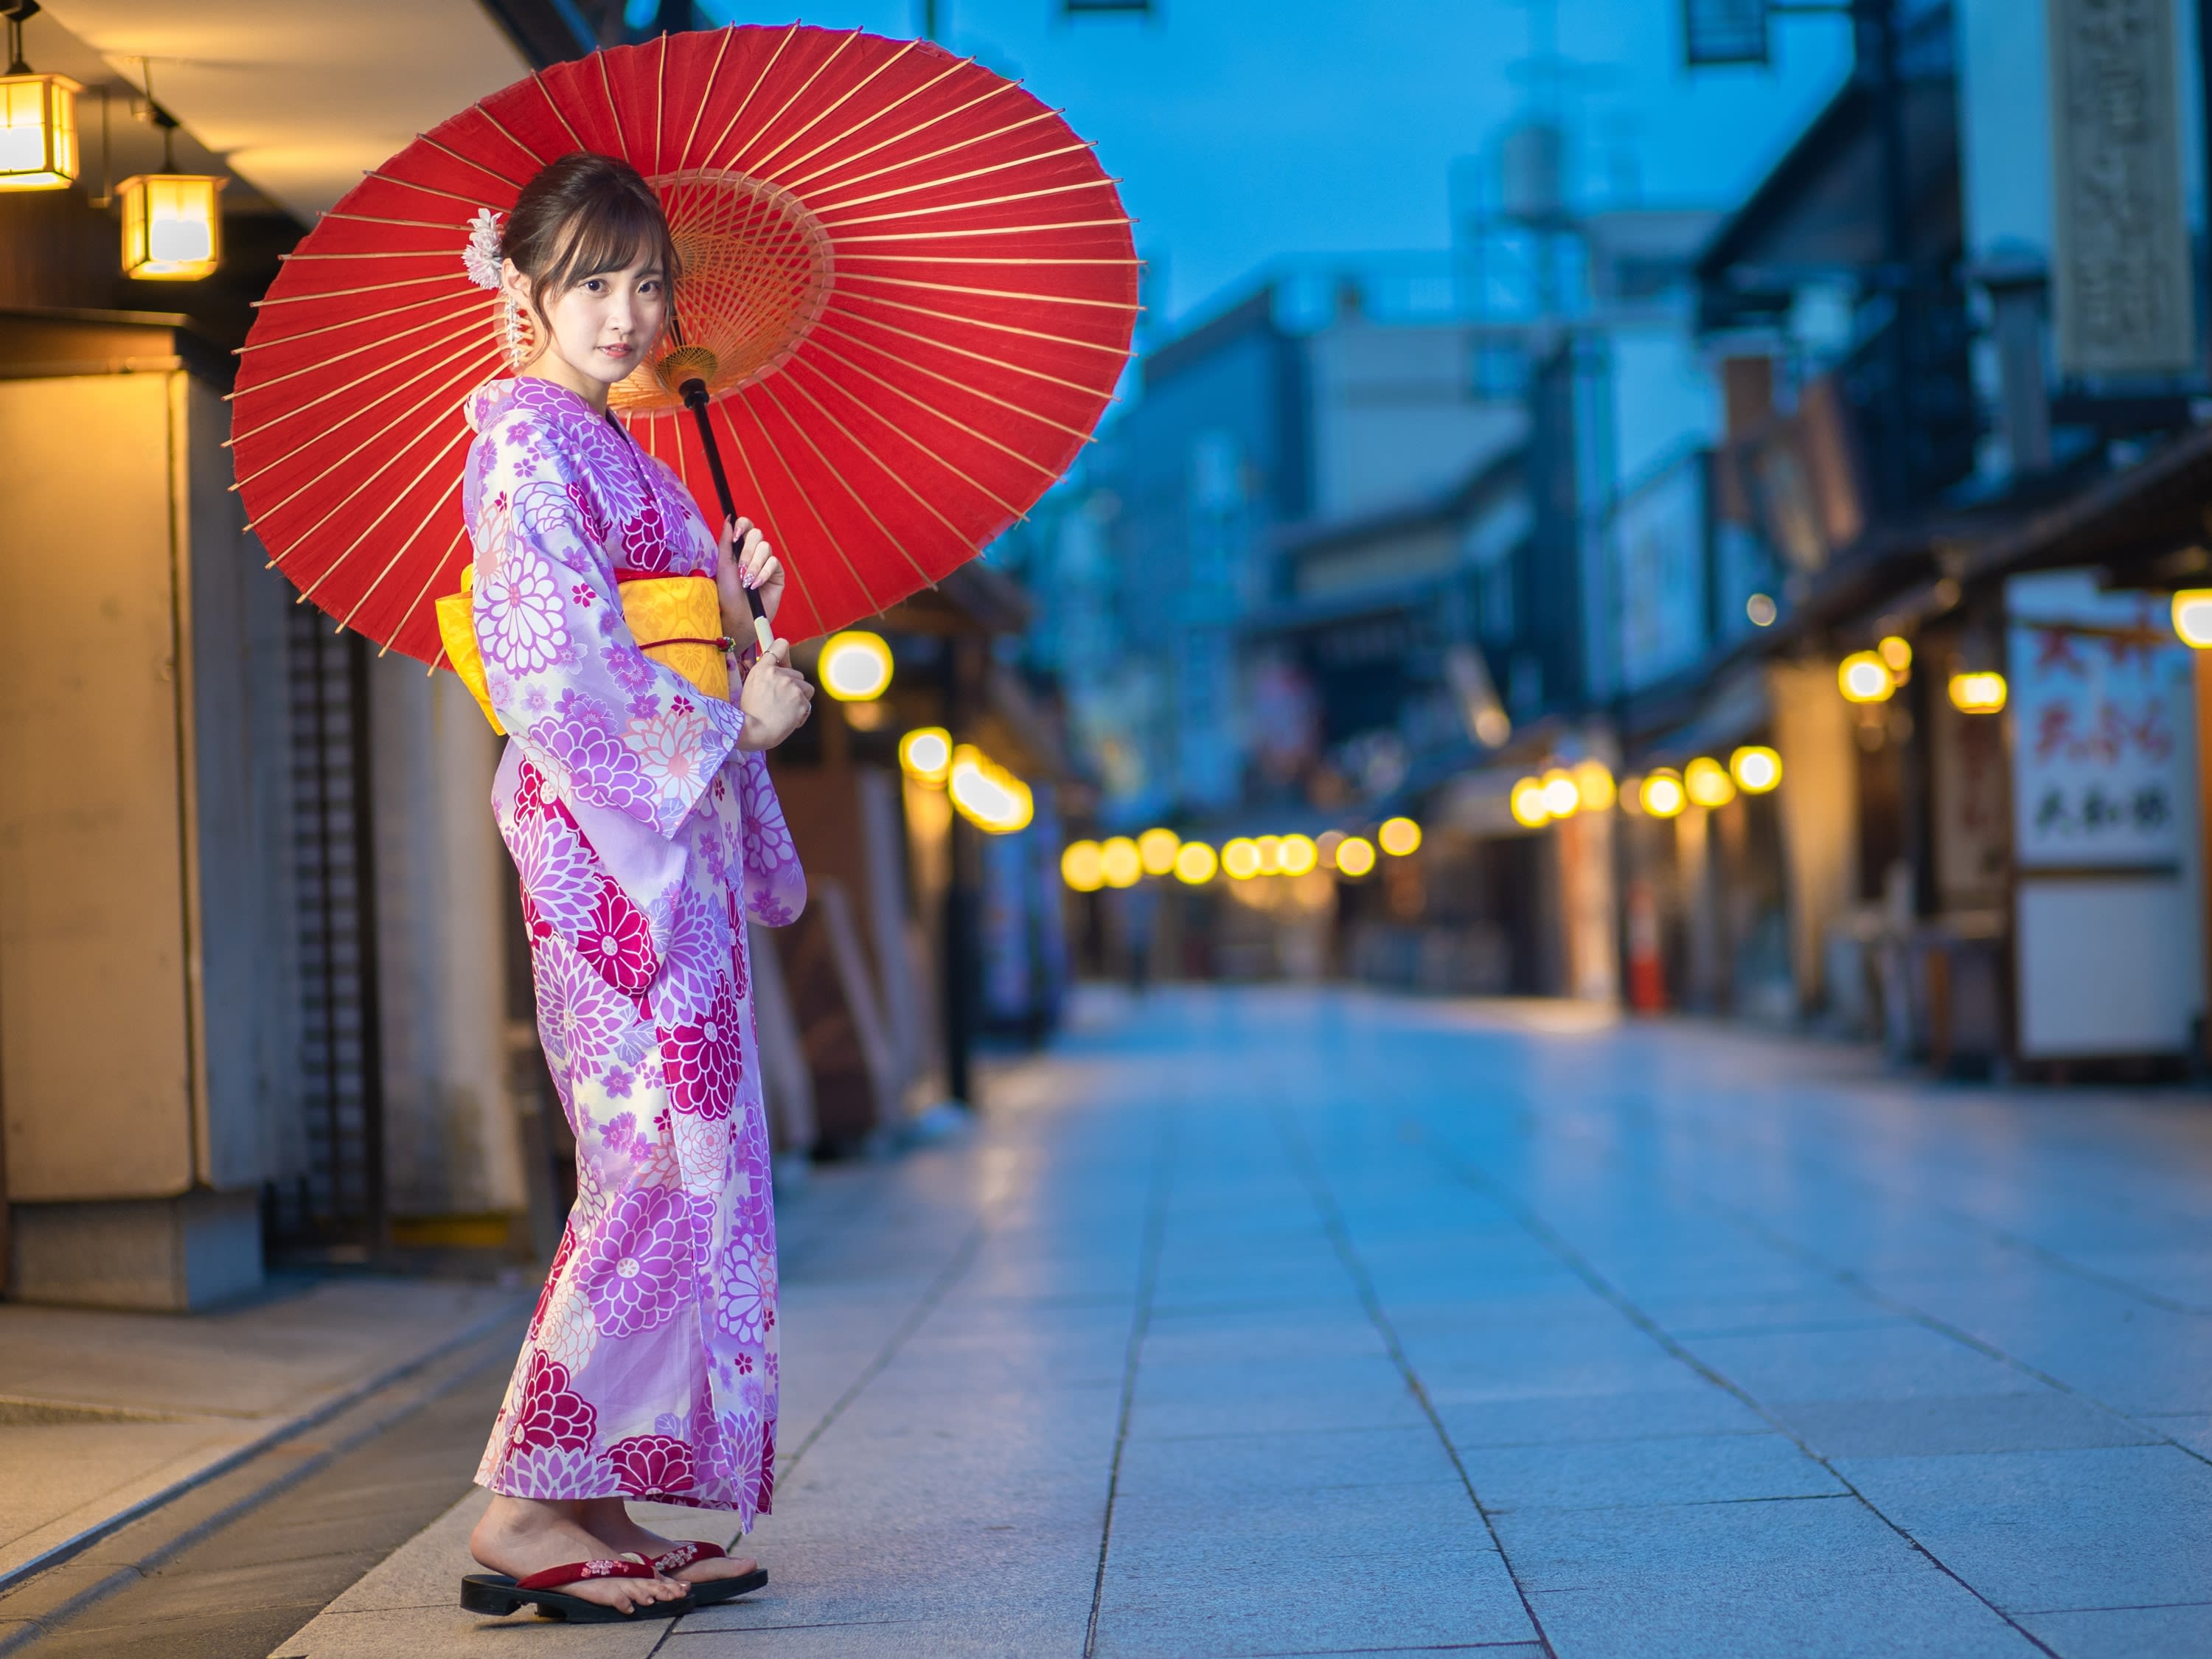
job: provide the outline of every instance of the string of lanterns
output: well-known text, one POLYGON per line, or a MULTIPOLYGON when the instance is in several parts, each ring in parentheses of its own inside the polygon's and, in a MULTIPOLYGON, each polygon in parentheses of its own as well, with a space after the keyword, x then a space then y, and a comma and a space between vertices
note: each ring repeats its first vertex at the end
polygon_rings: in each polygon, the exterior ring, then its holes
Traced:
POLYGON ((1221 875, 1238 884, 1270 877, 1302 878, 1320 872, 1355 881, 1375 871, 1379 854, 1405 858, 1419 849, 1422 841, 1421 827, 1411 818, 1394 816, 1377 827, 1373 837, 1333 830, 1314 838, 1299 833, 1232 838, 1218 849, 1203 841, 1183 840, 1173 830, 1155 826, 1139 836, 1073 842, 1064 849, 1060 865, 1064 883, 1079 893, 1132 887, 1146 878, 1172 878, 1186 886, 1203 887, 1221 875))

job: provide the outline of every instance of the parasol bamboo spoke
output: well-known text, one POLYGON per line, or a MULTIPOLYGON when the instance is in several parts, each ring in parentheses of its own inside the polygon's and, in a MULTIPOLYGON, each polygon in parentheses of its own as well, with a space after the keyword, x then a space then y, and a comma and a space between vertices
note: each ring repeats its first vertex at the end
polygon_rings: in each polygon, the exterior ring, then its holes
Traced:
POLYGON ((379 169, 370 169, 364 172, 364 177, 403 188, 459 202, 479 210, 491 210, 492 204, 477 198, 386 173, 379 169))
POLYGON ((856 259, 899 262, 903 264, 1009 266, 1140 267, 1147 262, 1133 256, 1105 258, 1054 257, 995 257, 944 255, 915 252, 891 253, 853 252, 841 249, 836 258, 841 266, 856 259))
POLYGON ((318 222, 333 221, 434 230, 448 233, 468 228, 468 221, 464 219, 440 222, 419 221, 348 213, 332 210, 324 213, 318 222))
MULTIPOLYGON (((251 340, 235 350, 240 356, 285 345, 422 310, 441 303, 435 297, 354 317, 264 340, 251 340)), ((466 296, 471 302, 495 307, 496 300, 477 295, 466 296)))
MULTIPOLYGON (((465 522, 442 556, 431 566, 428 575, 403 615, 402 619, 413 617, 453 562, 455 556, 467 541, 468 531, 465 522)), ((430 672, 434 674, 447 659, 441 641, 430 664, 430 672)), ((387 641, 380 648, 378 654, 381 658, 393 648, 387 641)), ((401 629, 394 629, 395 636, 401 629)), ((407 624, 404 619, 400 628, 407 624)))
MULTIPOLYGON (((317 359, 313 362, 264 379, 257 379, 244 395, 256 397, 270 388, 306 375, 319 373, 331 366, 368 352, 385 350, 396 343, 392 336, 381 336, 345 351, 317 359)), ((443 323, 462 320, 463 313, 450 311, 417 328, 401 331, 398 338, 404 341, 409 335, 443 323)), ((458 331, 415 349, 429 351, 440 349, 463 337, 458 331)), ((235 390, 223 395, 225 401, 236 401, 242 394, 235 390)), ((471 330, 477 326, 479 319, 471 318, 465 325, 471 330)))
POLYGON ((533 69, 531 77, 539 91, 550 112, 568 135, 573 145, 578 149, 589 149, 569 122, 558 100, 555 98, 542 73, 533 69))
MULTIPOLYGON (((720 132, 708 146, 697 165, 710 165, 706 158, 719 153, 738 122, 750 106, 754 96, 768 81, 791 41, 798 36, 796 31, 787 31, 780 35, 768 62, 748 85, 744 96, 720 132)), ((683 161, 687 167, 692 165, 688 151, 683 161)), ((734 33, 736 26, 731 26, 728 33, 734 33)))
MULTIPOLYGON (((692 122, 683 144, 677 152, 677 171, 682 171, 687 163, 706 105, 706 99, 702 97, 695 101, 692 122)), ((720 38, 714 62, 709 67, 703 84, 710 89, 716 84, 721 64, 735 33, 734 25, 718 31, 720 38)))
MULTIPOLYGON (((848 33, 787 97, 772 115, 755 126, 753 132, 772 131, 785 114, 844 53, 863 33, 856 27, 848 33)), ((742 150, 730 163, 732 169, 750 173, 757 171, 742 150)))
MULTIPOLYGON (((363 384, 380 378, 380 372, 374 369, 351 380, 325 391, 307 401, 288 406, 245 430, 234 433, 229 441, 232 445, 250 441, 337 397, 342 397, 363 384)), ((482 342, 461 347, 388 388, 383 396, 388 398, 445 371, 487 349, 482 342)), ((265 464, 247 477, 258 477, 273 465, 336 428, 325 426, 303 441, 299 447, 276 462, 265 464)), ((452 339, 462 338, 458 332, 452 339)))
MULTIPOLYGON (((800 485, 789 463, 758 411, 747 405, 747 409, 762 439, 791 483, 793 493, 804 505, 820 532, 823 544, 835 554, 859 589, 865 602, 874 611, 883 609, 874 592, 833 534, 814 505, 810 493, 800 485)), ((780 400, 771 398, 779 414, 790 420, 780 400)), ((901 556, 911 558, 900 548, 901 556)))
MULTIPOLYGON (((356 444, 352 449, 327 464, 323 471, 303 482, 287 496, 257 510, 256 522, 264 522, 328 476, 352 462, 360 453, 386 438, 394 430, 414 421, 441 398, 447 395, 455 382, 448 380, 389 420, 386 424, 356 444)), ((248 484, 331 434, 325 432, 303 441, 287 454, 261 464, 252 474, 241 476, 233 485, 234 489, 248 484)))
MULTIPOLYGON (((710 412, 710 421, 716 411, 722 415, 722 429, 728 441, 728 449, 737 455, 752 493, 747 517, 754 519, 766 532, 772 547, 787 547, 780 526, 775 522, 768 498, 751 461, 749 447, 738 437, 733 419, 729 416, 729 405, 738 400, 732 398, 716 404, 710 412)), ((802 582, 788 557, 783 561, 793 592, 805 592, 802 582)), ((684 453, 680 441, 684 432, 678 428, 679 459, 684 453)), ((756 426, 760 425, 755 412, 756 426)))
POLYGON ((598 67, 599 82, 616 136, 615 154, 626 158, 630 153, 630 147, 623 126, 620 111, 613 94, 607 64, 607 55, 604 51, 592 53, 592 60, 598 67))
POLYGON ((429 247, 416 249, 373 250, 353 252, 291 252, 279 255, 281 264, 329 262, 350 264, 370 260, 451 258, 459 257, 450 248, 429 247))
MULTIPOLYGON (((824 343, 817 348, 821 355, 830 357, 877 385, 910 403, 923 412, 996 449, 1043 476, 1048 483, 1058 478, 1059 471, 974 428, 947 412, 927 403, 910 391, 883 378, 824 343)), ((807 366, 818 374, 823 372, 809 360, 807 366)), ((970 478, 979 489, 985 487, 970 478)), ((854 394, 840 387, 848 398, 854 394)))
POLYGON ((1080 296, 1006 290, 921 281, 865 271, 848 271, 844 274, 853 280, 873 282, 927 292, 965 295, 998 300, 1036 303, 1074 305, 1093 308, 1136 313, 1145 308, 1133 301, 1092 299, 1080 296))
POLYGON ((516 136, 479 100, 471 107, 481 115, 512 145, 520 151, 536 167, 542 168, 547 161, 516 136))
POLYGON ((919 40, 908 40, 896 52, 886 57, 882 63, 789 135, 775 149, 748 163, 745 171, 757 177, 769 177, 771 163, 778 156, 859 94, 920 45, 919 40))
MULTIPOLYGON (((839 313, 871 330, 880 330, 920 344, 947 351, 994 368, 1032 377, 1089 397, 1097 397, 1100 390, 1095 386, 1066 380, 1031 366, 982 353, 945 341, 899 328, 879 319, 860 318, 848 313, 839 313)), ((884 349, 846 330, 836 328, 826 322, 830 313, 826 311, 815 326, 855 343, 880 351, 884 349)))
POLYGON ((452 285, 458 282, 465 282, 465 277, 455 278, 451 273, 439 273, 344 289, 322 290, 307 294, 265 296, 251 303, 257 308, 322 302, 335 299, 423 285, 428 282, 452 285))
POLYGON ((844 250, 858 245, 887 242, 934 241, 1011 235, 1030 236, 1058 231, 1091 229, 1121 229, 1137 222, 1122 217, 1061 222, 1037 225, 1021 224, 963 228, 887 233, 838 238, 841 257, 844 250))
MULTIPOLYGON (((321 573, 300 594, 301 602, 307 601, 327 578, 341 568, 359 544, 392 513, 413 489, 448 456, 455 447, 472 435, 465 428, 447 440, 408 485, 392 493, 385 508, 357 533, 353 542, 337 554, 321 573)), ((420 439, 395 451, 388 459, 361 480, 313 529, 319 529, 402 459, 410 455, 423 440, 420 439)))
MULTIPOLYGON (((1015 88, 1012 82, 1000 81, 976 97, 837 161, 800 179, 777 180, 796 194, 816 179, 853 163, 1015 88)), ((951 63, 935 76, 859 121, 842 133, 817 145, 814 149, 787 164, 792 168, 803 166, 916 98, 926 94, 948 78, 971 66, 975 61, 971 58, 951 63)))
POLYGON ((823 187, 824 191, 833 191, 851 188, 873 179, 939 159, 963 149, 1002 138, 1042 122, 1057 122, 1060 112, 1042 107, 1031 114, 989 132, 975 135, 923 154, 902 158, 867 172, 823 187))
POLYGON ((430 510, 423 514, 421 521, 372 580, 343 618, 338 619, 337 629, 341 632, 353 624, 355 619, 418 538, 434 524, 460 489, 461 479, 458 475, 448 488, 437 500, 430 510))
MULTIPOLYGON (((922 193, 1075 153, 1088 153, 1092 147, 1087 143, 1080 143, 1019 156, 993 164, 879 191, 848 201, 825 202, 818 195, 809 202, 817 216, 881 202, 922 193)), ((829 188, 832 194, 839 187, 832 186, 829 188)))
MULTIPOLYGON (((1018 520, 1026 516, 1023 509, 1004 500, 994 489, 946 458, 936 447, 923 443, 920 437, 893 422, 887 415, 832 378, 821 367, 809 361, 801 365, 859 410, 871 416, 918 447, 932 460, 1018 520)), ((900 392, 924 411, 971 436, 981 437, 961 422, 921 402, 910 394, 900 392)), ((823 407, 823 413, 848 441, 859 445, 860 440, 823 407)), ((1057 472, 1012 451, 1005 453, 1047 474, 1048 479, 1057 477, 1057 472)), ((994 447, 1005 448, 988 439, 982 440, 994 447)), ((880 381, 889 390, 900 391, 880 381)), ((805 392, 805 386, 794 388, 805 392)))
POLYGON ((513 190, 519 191, 521 186, 520 182, 508 178, 484 163, 453 149, 429 134, 417 134, 417 141, 460 163, 497 180, 513 190))
POLYGON ((1110 190, 1120 181, 1103 177, 991 198, 936 204, 841 222, 833 221, 817 213, 828 228, 836 231, 848 225, 874 224, 970 210, 977 208, 998 206, 1103 187, 1110 190))
POLYGON ((848 300, 864 301, 938 319, 1103 353, 1120 358, 1127 356, 1127 347, 1064 337, 984 319, 942 313, 878 295, 860 293, 840 288, 824 312, 838 308, 838 301, 848 300))
POLYGON ((662 155, 666 101, 666 78, 669 42, 669 33, 665 28, 659 36, 659 56, 657 63, 653 127, 653 161, 652 174, 658 175, 662 170, 662 155))
MULTIPOLYGON (((911 359, 902 359, 900 367, 924 374, 963 393, 986 400, 1014 414, 1053 428, 1086 443, 1092 441, 1089 431, 1066 424, 1035 409, 996 396, 979 387, 933 369, 911 359)), ((872 345, 842 329, 817 323, 820 331, 860 348, 881 352, 883 348, 872 345)))

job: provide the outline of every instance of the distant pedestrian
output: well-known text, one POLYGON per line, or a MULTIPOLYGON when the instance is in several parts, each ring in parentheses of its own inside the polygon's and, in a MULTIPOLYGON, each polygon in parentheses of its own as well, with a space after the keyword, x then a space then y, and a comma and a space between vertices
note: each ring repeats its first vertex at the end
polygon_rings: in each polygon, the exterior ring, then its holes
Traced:
POLYGON ((805 902, 805 884, 763 757, 807 719, 812 694, 781 641, 748 668, 732 702, 729 638, 639 640, 625 614, 625 588, 647 581, 637 599, 697 600, 708 622, 657 631, 754 638, 744 589, 756 589, 772 618, 784 591, 780 562, 744 519, 715 538, 674 472, 643 452, 607 411, 610 390, 647 359, 668 319, 678 258, 655 191, 624 161, 577 153, 545 167, 522 191, 492 250, 486 221, 471 268, 499 281, 515 336, 537 348, 516 374, 475 392, 464 507, 476 557, 471 611, 489 705, 512 737, 496 776, 495 815, 521 876, 545 1055, 577 1144, 578 1196, 477 1479, 495 1494, 470 1540, 486 1572, 464 1580, 464 1606, 500 1614, 527 1603, 574 1620, 672 1614, 759 1587, 766 1573, 710 1541, 667 1540, 630 1519, 626 1498, 734 1511, 743 1531, 771 1506, 778 1393, 775 1234, 749 986, 745 920, 788 923, 805 902))

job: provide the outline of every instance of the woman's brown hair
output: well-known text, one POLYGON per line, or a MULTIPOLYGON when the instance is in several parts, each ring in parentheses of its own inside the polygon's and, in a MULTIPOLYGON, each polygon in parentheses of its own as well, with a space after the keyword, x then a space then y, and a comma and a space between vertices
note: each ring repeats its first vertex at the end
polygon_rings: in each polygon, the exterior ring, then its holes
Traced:
POLYGON ((680 272, 680 259, 658 195, 636 168, 617 158, 577 151, 549 164, 524 185, 501 229, 501 252, 532 283, 532 309, 550 330, 546 304, 578 280, 630 267, 642 252, 657 258, 672 297, 680 272))

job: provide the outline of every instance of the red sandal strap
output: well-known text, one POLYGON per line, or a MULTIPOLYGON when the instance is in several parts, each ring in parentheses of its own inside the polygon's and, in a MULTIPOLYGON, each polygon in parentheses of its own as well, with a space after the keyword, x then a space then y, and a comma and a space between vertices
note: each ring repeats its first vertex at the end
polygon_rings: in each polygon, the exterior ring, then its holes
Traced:
POLYGON ((660 1572, 672 1574, 699 1561, 725 1557, 726 1552, 722 1547, 702 1540, 688 1540, 653 1559, 652 1565, 660 1572))
POLYGON ((518 1589, 553 1589, 569 1583, 599 1578, 651 1579, 658 1576, 654 1567, 641 1561, 628 1559, 598 1559, 560 1565, 530 1575, 518 1581, 518 1589))

